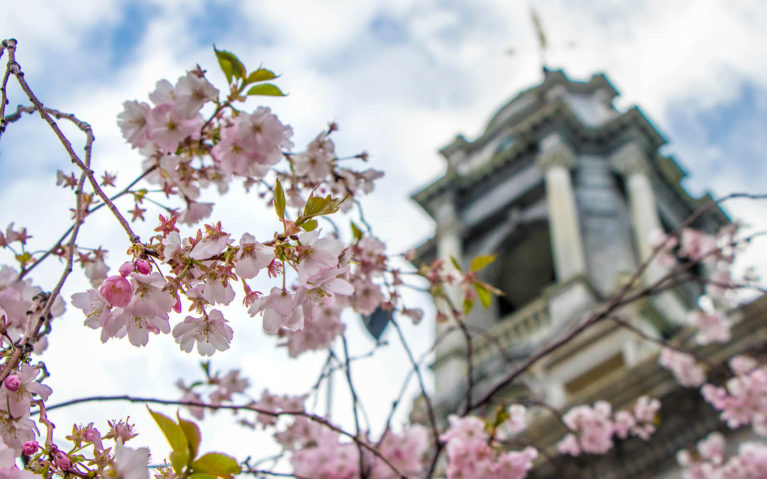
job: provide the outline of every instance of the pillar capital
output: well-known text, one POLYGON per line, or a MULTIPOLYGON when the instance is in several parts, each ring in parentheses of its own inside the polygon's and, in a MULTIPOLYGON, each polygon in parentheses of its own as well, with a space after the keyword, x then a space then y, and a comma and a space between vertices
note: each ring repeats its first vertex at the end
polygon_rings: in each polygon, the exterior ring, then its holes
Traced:
POLYGON ((575 166, 576 160, 575 154, 573 150, 563 139, 559 133, 552 133, 543 139, 540 143, 540 151, 536 158, 536 162, 542 169, 546 170, 552 167, 561 166, 567 169, 571 169, 575 166))
POLYGON ((610 156, 610 161, 614 169, 624 177, 628 177, 635 173, 645 174, 649 174, 649 163, 646 152, 635 142, 631 142, 623 145, 610 156))

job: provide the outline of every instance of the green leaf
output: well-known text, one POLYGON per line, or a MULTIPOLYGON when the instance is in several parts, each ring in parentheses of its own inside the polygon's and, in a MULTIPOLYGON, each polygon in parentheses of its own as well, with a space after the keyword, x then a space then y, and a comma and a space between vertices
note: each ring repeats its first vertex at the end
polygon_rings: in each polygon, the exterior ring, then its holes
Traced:
POLYGON ((187 462, 189 457, 188 443, 186 437, 182 428, 168 417, 147 408, 150 413, 168 441, 173 451, 170 456, 171 462, 175 471, 179 474, 187 462))
POLYGON ((252 96, 286 96, 276 85, 269 83, 265 83, 263 84, 255 85, 248 89, 247 95, 252 96))
POLYGON ((481 255, 474 258, 471 264, 470 269, 473 273, 481 270, 493 262, 494 262, 497 256, 495 253, 491 255, 481 255))
POLYGON ((209 474, 220 477, 227 477, 241 472, 241 468, 237 461, 233 457, 219 453, 207 453, 192 463, 192 467, 195 472, 200 472, 209 474))
POLYGON ((223 50, 216 49, 214 44, 214 51, 220 66, 227 79, 227 83, 232 83, 232 77, 242 79, 245 74, 245 68, 241 61, 233 53, 223 50))
POLYGON ((351 227, 354 239, 358 241, 363 237, 363 233, 353 221, 351 221, 351 227))
POLYGON ((464 298, 463 303, 463 311, 464 315, 468 315, 469 313, 472 309, 474 304, 474 300, 469 298, 464 298))
POLYGON ((450 256, 450 260, 456 270, 461 271, 461 267, 459 262, 458 261, 454 256, 450 256))
POLYGON ((322 211, 326 209, 331 199, 329 195, 326 197, 321 197, 311 196, 309 197, 305 206, 303 216, 305 216, 307 219, 322 214, 322 211))
POLYGON ((15 259, 23 266, 32 260, 32 256, 28 252, 24 252, 20 254, 16 254, 15 259))
POLYGON ((317 220, 312 219, 301 224, 301 228, 308 232, 313 230, 317 228, 318 224, 317 220))
POLYGON ((252 72, 246 77, 245 84, 255 83, 263 81, 270 80, 278 78, 278 76, 271 71, 263 68, 260 68, 252 72))
POLYGON ((476 291, 481 303, 483 307, 488 308, 492 301, 492 295, 491 291, 482 284, 478 282, 474 282, 474 287, 476 291))
POLYGON ((205 473, 199 472, 195 472, 197 473, 193 473, 190 477, 190 479, 216 479, 216 476, 215 476, 205 473))
POLYGON ((189 457, 188 451, 180 452, 182 451, 172 451, 169 456, 171 464, 174 470, 178 474, 180 474, 188 463, 189 457))
POLYGON ((278 178, 276 182, 274 190, 274 204, 277 215, 280 219, 284 219, 285 212, 285 208, 286 200, 284 191, 278 178))
POLYGON ((197 456, 201 439, 201 434, 198 426, 193 422, 181 418, 177 411, 177 418, 180 426, 187 440, 189 452, 189 458, 193 460, 197 456))
POLYGON ((321 197, 309 196, 305 205, 303 214, 298 218, 296 220, 295 224, 300 227, 303 224, 310 221, 314 217, 333 214, 338 211, 345 198, 339 200, 328 195, 325 197, 321 197))

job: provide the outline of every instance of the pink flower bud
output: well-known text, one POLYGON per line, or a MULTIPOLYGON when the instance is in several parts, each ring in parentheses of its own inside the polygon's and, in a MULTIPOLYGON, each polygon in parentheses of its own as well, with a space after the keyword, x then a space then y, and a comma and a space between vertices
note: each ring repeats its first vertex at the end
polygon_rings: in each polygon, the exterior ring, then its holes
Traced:
POLYGON ((100 434, 98 430, 92 427, 88 427, 88 428, 84 430, 83 436, 87 441, 92 442, 96 441, 96 440, 101 438, 100 434))
POLYGON ((181 313, 182 309, 182 304, 179 296, 177 294, 176 297, 176 302, 174 306, 173 305, 173 310, 177 313, 181 313))
POLYGON ((38 448, 38 443, 35 441, 32 440, 25 442, 22 447, 22 451, 24 455, 30 456, 36 453, 38 448))
POLYGON ((20 385, 20 380, 18 376, 16 375, 10 375, 8 376, 7 376, 4 382, 5 385, 8 390, 14 392, 18 390, 20 385))
POLYGON ((119 269, 119 273, 122 277, 126 277, 130 274, 134 272, 135 268, 134 269, 134 264, 131 262, 126 262, 121 265, 119 269))
POLYGON ((140 259, 135 262, 136 268, 137 271, 141 274, 147 274, 151 271, 151 267, 150 263, 145 260, 141 259, 140 259))
POLYGON ((121 307, 127 306, 131 300, 132 292, 131 284, 124 277, 115 275, 106 279, 99 290, 101 294, 112 306, 121 307))
POLYGON ((57 451, 55 459, 56 466, 63 471, 69 470, 71 466, 71 461, 69 457, 62 451, 57 451))

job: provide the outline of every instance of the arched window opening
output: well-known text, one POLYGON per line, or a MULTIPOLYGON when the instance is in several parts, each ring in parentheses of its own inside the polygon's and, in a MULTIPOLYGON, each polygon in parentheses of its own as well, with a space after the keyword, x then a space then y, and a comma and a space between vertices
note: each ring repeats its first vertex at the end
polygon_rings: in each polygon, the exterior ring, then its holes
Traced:
POLYGON ((499 319, 516 311, 538 297, 544 288, 555 282, 555 274, 551 248, 548 224, 544 221, 521 226, 504 242, 499 250, 497 264, 495 285, 504 292, 506 296, 500 296, 497 301, 499 319))

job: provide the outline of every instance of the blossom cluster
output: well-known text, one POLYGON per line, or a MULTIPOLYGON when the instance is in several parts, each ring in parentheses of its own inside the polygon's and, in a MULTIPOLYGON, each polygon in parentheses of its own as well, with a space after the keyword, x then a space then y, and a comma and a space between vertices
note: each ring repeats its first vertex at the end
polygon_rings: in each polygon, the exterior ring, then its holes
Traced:
POLYGON ((613 414, 611 405, 605 401, 598 401, 593 407, 585 405, 575 407, 564 415, 563 420, 571 432, 558 443, 557 448, 560 453, 577 456, 582 453, 603 454, 612 449, 614 437, 622 439, 633 436, 646 440, 654 433, 658 410, 660 409, 660 401, 642 395, 636 402, 631 409, 619 411, 613 414))
POLYGON ((669 268, 677 264, 677 258, 690 264, 700 264, 705 270, 705 295, 698 300, 699 307, 691 310, 685 319, 688 324, 697 330, 696 335, 697 342, 703 345, 715 342, 725 342, 730 339, 733 320, 724 312, 735 304, 732 292, 732 276, 731 269, 735 256, 737 240, 736 235, 738 231, 736 223, 723 228, 716 236, 688 227, 681 230, 678 236, 668 236, 661 232, 654 232, 652 241, 656 248, 656 261, 664 267, 669 268))
POLYGON ((339 433, 303 414, 305 396, 274 395, 265 390, 259 401, 254 404, 258 409, 266 413, 258 413, 257 422, 266 427, 277 427, 274 438, 289 453, 293 472, 298 477, 311 477, 319 479, 345 479, 360 476, 360 466, 364 469, 367 477, 374 479, 391 479, 403 476, 410 478, 421 478, 430 446, 429 435, 425 427, 418 425, 409 426, 399 435, 388 430, 376 445, 363 436, 358 439, 377 451, 389 464, 366 448, 347 440, 343 441, 339 433), (284 426, 279 424, 277 418, 280 413, 292 417, 284 426))
POLYGON ((730 368, 735 376, 727 381, 724 387, 718 387, 711 384, 705 384, 701 389, 703 397, 715 408, 720 412, 720 417, 731 429, 751 424, 758 435, 767 436, 767 366, 761 365, 752 358, 743 355, 734 357, 729 361, 730 368))
POLYGON ((68 452, 54 444, 49 444, 42 448, 34 439, 27 439, 21 446, 17 448, 15 436, 3 434, 0 440, 0 477, 11 479, 31 479, 42 476, 51 477, 55 474, 84 476, 113 476, 131 479, 149 479, 149 452, 147 448, 132 448, 125 446, 126 442, 136 437, 132 425, 124 420, 108 421, 108 429, 104 435, 91 423, 86 426, 73 425, 71 434, 65 438, 73 445, 68 452), (19 470, 15 463, 15 459, 20 453, 24 459, 26 469, 19 470), (114 441, 114 447, 105 447, 104 442, 110 440, 114 441))
POLYGON ((188 405, 187 410, 198 419, 203 419, 206 409, 203 405, 215 407, 226 404, 230 404, 242 397, 250 384, 249 380, 242 376, 239 369, 233 369, 224 374, 220 372, 211 372, 210 362, 203 362, 202 367, 205 374, 204 380, 196 381, 190 385, 186 385, 182 380, 177 381, 176 385, 183 393, 180 402, 197 404, 201 406, 188 405))
POLYGON ((737 454, 728 457, 725 438, 721 433, 715 432, 698 442, 695 451, 682 450, 677 453, 677 462, 683 469, 683 479, 728 479, 732 478, 747 479, 756 479, 767 477, 767 445, 761 443, 749 442, 740 443, 737 454))
POLYGON ((670 370, 678 382, 685 387, 699 387, 705 382, 706 378, 704 370, 696 361, 692 355, 666 347, 661 350, 659 358, 659 363, 664 367, 670 370))
MULTIPOLYGON (((48 298, 41 288, 32 284, 32 280, 28 278, 20 279, 20 272, 11 266, 5 265, 0 265, 0 319, 4 335, 0 337, 0 345, 5 345, 6 341, 16 342, 39 320, 48 298)), ((58 296, 54 301, 48 313, 50 320, 61 316, 65 310, 65 302, 58 296)), ((47 340, 42 340, 35 343, 35 352, 42 352, 47 346, 47 340)))
POLYGON ((19 371, 15 371, 7 376, 0 387, 0 434, 6 447, 15 451, 17 455, 22 451, 24 444, 35 439, 37 432, 37 426, 30 416, 30 409, 34 400, 46 400, 52 391, 50 387, 43 385, 40 381, 42 370, 29 364, 23 364, 19 371))
MULTIPOLYGON (((533 466, 533 461, 538 457, 538 451, 533 447, 527 447, 520 451, 500 451, 498 447, 493 447, 493 442, 486 431, 485 422, 475 416, 449 416, 450 427, 439 437, 441 441, 445 442, 448 460, 447 471, 447 479, 456 479, 486 477, 494 477, 508 479, 519 479, 524 478, 533 466)), ((519 405, 511 407, 508 428, 515 433, 521 432, 525 427, 524 420, 525 408, 519 405)))

